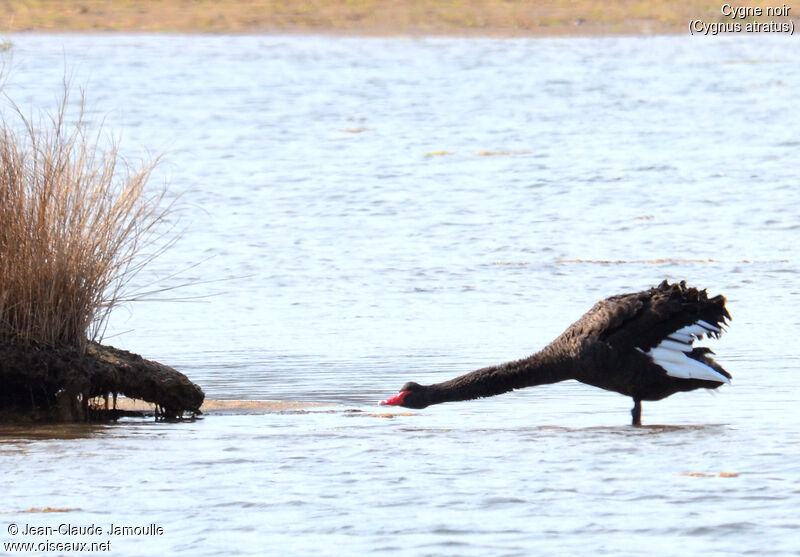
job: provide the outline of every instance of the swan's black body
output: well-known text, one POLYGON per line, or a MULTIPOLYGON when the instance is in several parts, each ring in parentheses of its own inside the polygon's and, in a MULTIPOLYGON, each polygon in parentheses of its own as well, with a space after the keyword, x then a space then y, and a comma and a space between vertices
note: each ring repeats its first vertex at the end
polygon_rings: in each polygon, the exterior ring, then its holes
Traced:
POLYGON ((692 341, 705 335, 717 337, 730 317, 725 307, 725 298, 720 295, 709 299, 705 290, 687 287, 685 282, 670 284, 665 281, 658 286, 642 292, 614 296, 599 302, 544 349, 528 358, 478 370, 444 382, 426 386, 408 382, 398 395, 381 403, 420 409, 433 404, 492 396, 516 389, 572 379, 634 398, 633 425, 641 425, 641 400, 657 401, 678 392, 702 388, 715 389, 732 377, 713 360, 709 348, 692 346, 692 341))

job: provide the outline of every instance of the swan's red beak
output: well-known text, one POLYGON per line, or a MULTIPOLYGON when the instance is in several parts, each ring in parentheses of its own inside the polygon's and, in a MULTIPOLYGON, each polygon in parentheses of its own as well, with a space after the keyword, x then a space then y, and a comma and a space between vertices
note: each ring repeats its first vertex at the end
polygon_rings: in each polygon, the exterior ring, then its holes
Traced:
POLYGON ((393 397, 379 402, 379 405, 392 405, 401 406, 405 398, 411 391, 400 391, 397 395, 393 397))

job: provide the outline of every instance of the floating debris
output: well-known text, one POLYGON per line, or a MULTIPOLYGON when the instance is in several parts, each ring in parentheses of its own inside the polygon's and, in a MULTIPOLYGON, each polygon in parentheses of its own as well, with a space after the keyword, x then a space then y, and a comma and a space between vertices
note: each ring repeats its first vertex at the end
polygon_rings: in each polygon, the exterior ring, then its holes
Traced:
POLYGON ((511 156, 532 154, 532 152, 527 150, 519 150, 515 151, 482 151, 478 153, 478 156, 511 156))
POLYGON ((383 418, 390 418, 406 416, 419 416, 419 413, 407 412, 402 412, 398 413, 357 413, 359 414, 351 413, 344 414, 349 417, 360 417, 383 418))
POLYGON ((651 264, 656 265, 660 264, 689 263, 741 264, 779 264, 790 263, 790 259, 764 260, 755 260, 745 259, 737 260, 699 259, 677 258, 640 259, 636 260, 615 260, 583 259, 578 258, 574 259, 557 259, 554 261, 492 261, 492 265, 511 266, 544 265, 554 263, 559 264, 587 264, 610 265, 637 264, 651 264))
POLYGON ((715 473, 687 472, 681 475, 692 477, 718 477, 727 478, 738 477, 739 475, 738 473, 724 472, 715 473))
POLYGON ((67 508, 47 507, 37 508, 33 507, 29 509, 21 512, 24 513, 58 513, 79 511, 83 509, 77 508, 67 508))
POLYGON ((684 263, 747 263, 760 264, 789 263, 789 259, 767 260, 753 260, 745 259, 733 261, 724 261, 710 258, 706 259, 678 258, 660 258, 656 259, 620 260, 603 260, 581 259, 557 259, 555 262, 559 264, 574 263, 580 263, 601 264, 605 265, 614 264, 661 264, 684 263))

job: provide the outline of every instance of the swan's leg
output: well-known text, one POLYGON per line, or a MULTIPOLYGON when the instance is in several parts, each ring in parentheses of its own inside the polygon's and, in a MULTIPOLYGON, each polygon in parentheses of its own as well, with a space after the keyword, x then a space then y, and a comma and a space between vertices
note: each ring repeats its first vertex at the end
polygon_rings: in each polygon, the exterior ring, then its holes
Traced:
POLYGON ((641 426, 641 400, 634 398, 634 406, 631 411, 632 417, 632 425, 637 426, 641 426))

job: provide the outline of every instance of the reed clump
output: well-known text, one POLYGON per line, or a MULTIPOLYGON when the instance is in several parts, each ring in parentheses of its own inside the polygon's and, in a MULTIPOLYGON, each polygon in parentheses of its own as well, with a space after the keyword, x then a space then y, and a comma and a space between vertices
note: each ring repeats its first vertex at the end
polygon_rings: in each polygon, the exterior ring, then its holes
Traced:
POLYGON ((131 166, 120 154, 118 141, 87 125, 83 95, 75 107, 69 101, 70 85, 65 82, 63 96, 56 112, 27 118, 13 102, 0 115, 0 422, 36 420, 77 421, 116 419, 126 413, 116 409, 98 410, 89 403, 93 398, 121 395, 155 404, 158 419, 181 418, 185 412, 197 415, 204 399, 204 391, 176 369, 123 350, 99 344, 112 309, 125 301, 142 298, 165 289, 131 292, 133 278, 149 263, 174 244, 178 236, 174 233, 173 201, 168 201, 165 187, 154 191, 147 186, 158 158, 131 166))
POLYGON ((158 161, 144 162, 137 166, 128 164, 120 154, 118 140, 107 138, 103 131, 90 131, 86 122, 83 95, 76 109, 70 105, 70 86, 65 84, 61 102, 55 113, 27 117, 14 104, 3 114, 0 126, 0 341, 51 347, 69 346, 84 351, 88 342, 102 337, 111 310, 124 300, 124 293, 132 278, 151 260, 166 248, 164 223, 173 205, 165 202, 165 188, 153 193, 146 186, 158 161))

